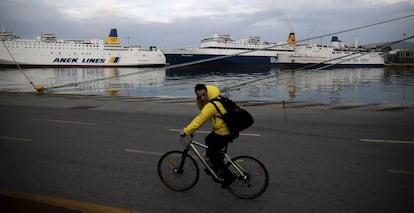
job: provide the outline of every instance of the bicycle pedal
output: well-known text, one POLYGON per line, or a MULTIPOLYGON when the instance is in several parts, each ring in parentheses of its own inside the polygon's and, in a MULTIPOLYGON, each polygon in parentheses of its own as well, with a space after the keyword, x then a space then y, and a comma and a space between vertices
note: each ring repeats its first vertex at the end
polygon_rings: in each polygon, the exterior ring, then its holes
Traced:
POLYGON ((207 167, 205 170, 204 168, 204 172, 206 173, 206 175, 212 176, 212 173, 210 171, 209 169, 208 171, 207 167))
POLYGON ((214 177, 212 177, 213 181, 217 183, 221 184, 225 181, 222 179, 218 179, 214 177))
POLYGON ((218 178, 223 179, 224 178, 223 173, 224 172, 220 170, 216 172, 216 173, 218 177, 218 178))

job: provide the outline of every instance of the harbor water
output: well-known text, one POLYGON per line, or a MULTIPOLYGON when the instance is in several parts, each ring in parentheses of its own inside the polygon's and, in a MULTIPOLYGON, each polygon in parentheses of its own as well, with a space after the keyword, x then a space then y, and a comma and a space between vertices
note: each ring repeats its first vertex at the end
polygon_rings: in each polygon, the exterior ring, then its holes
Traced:
POLYGON ((279 68, 218 69, 209 68, 203 69, 190 69, 178 70, 162 68, 29 68, 20 70, 16 68, 0 68, 0 91, 15 92, 35 92, 30 81, 35 85, 43 85, 46 93, 63 94, 74 94, 108 96, 181 97, 189 98, 194 96, 194 85, 198 83, 212 84, 218 86, 225 95, 237 100, 246 100, 253 101, 262 100, 285 101, 314 101, 326 103, 356 102, 361 103, 379 103, 414 104, 414 68, 410 67, 397 68, 386 67, 382 68, 349 68, 321 70, 283 70, 279 68))

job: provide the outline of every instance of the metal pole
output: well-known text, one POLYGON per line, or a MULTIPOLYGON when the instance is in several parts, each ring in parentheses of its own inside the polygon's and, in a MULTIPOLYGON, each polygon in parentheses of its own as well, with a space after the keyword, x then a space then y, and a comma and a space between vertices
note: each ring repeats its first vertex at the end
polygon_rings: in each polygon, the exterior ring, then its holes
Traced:
POLYGON ((403 33, 403 45, 402 58, 402 60, 403 58, 402 63, 406 63, 407 62, 406 53, 406 49, 405 51, 406 45, 405 39, 406 33, 403 33))

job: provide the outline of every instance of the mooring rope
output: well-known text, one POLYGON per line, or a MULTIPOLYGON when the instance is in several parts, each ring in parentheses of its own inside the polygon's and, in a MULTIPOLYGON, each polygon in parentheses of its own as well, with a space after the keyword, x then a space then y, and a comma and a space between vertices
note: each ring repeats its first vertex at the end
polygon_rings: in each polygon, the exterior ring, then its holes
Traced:
MULTIPOLYGON (((239 52, 234 54, 227 55, 214 57, 206 59, 200 60, 184 63, 172 65, 168 65, 160 68, 150 68, 131 73, 118 75, 118 76, 107 77, 79 82, 75 82, 52 87, 44 88, 45 91, 51 91, 55 89, 66 87, 79 86, 77 85, 92 83, 101 81, 110 80, 116 78, 120 78, 133 75, 141 74, 163 69, 170 69, 182 67, 212 61, 233 57, 238 55, 245 54, 257 51, 264 50, 281 46, 286 45, 286 43, 281 44, 273 44, 263 48, 255 49, 244 51, 239 52)), ((361 26, 348 29, 326 34, 321 35, 307 39, 297 40, 297 43, 303 42, 324 37, 329 36, 335 35, 343 33, 357 30, 375 26, 408 18, 414 16, 414 14, 408 15, 383 21, 361 26)))
MULTIPOLYGON (((303 67, 301 67, 297 69, 289 70, 285 70, 288 71, 296 71, 294 72, 303 71, 310 72, 324 69, 340 64, 344 62, 358 58, 368 54, 372 53, 372 51, 360 52, 362 51, 359 51, 343 56, 324 61, 318 64, 313 64, 303 67), (309 70, 310 67, 317 66, 324 64, 331 61, 337 60, 339 59, 343 59, 335 63, 329 64, 328 64, 324 66, 309 70), (357 55, 353 57, 351 57, 353 55, 357 55)), ((275 74, 273 75, 264 77, 245 82, 240 83, 235 85, 223 88, 223 91, 226 92, 236 90, 251 84, 256 83, 270 79, 275 77, 279 74, 275 74)), ((413 35, 406 38, 399 40, 390 42, 378 48, 376 48, 381 50, 397 43, 414 38, 414 35, 413 35)), ((274 82, 273 81, 275 80, 267 82, 266 83, 274 82)))
POLYGON ((3 39, 1 39, 3 45, 6 49, 8 53, 17 67, 18 69, 24 76, 29 82, 32 85, 33 89, 37 90, 38 93, 43 93, 43 89, 42 86, 38 85, 36 86, 23 70, 19 64, 16 60, 12 53, 10 51, 8 47, 5 43, 3 39))

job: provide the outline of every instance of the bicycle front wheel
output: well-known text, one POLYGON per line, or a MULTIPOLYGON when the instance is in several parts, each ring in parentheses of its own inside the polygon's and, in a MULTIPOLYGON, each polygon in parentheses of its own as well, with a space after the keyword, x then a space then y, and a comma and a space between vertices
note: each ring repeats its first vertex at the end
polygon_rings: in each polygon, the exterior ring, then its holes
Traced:
POLYGON ((170 151, 163 155, 160 159, 158 163, 158 173, 161 180, 167 187, 173 190, 178 191, 184 191, 188 190, 194 186, 197 182, 199 178, 199 171, 198 166, 194 158, 187 154, 181 151, 170 151))
POLYGON ((236 196, 240 198, 248 199, 252 199, 257 197, 261 195, 266 189, 268 185, 269 179, 268 173, 263 163, 256 159, 252 157, 248 156, 239 156, 232 159, 237 168, 229 162, 226 164, 231 172, 237 175, 237 179, 229 186, 229 191, 236 196), (240 170, 243 174, 242 176, 238 170, 240 170))

